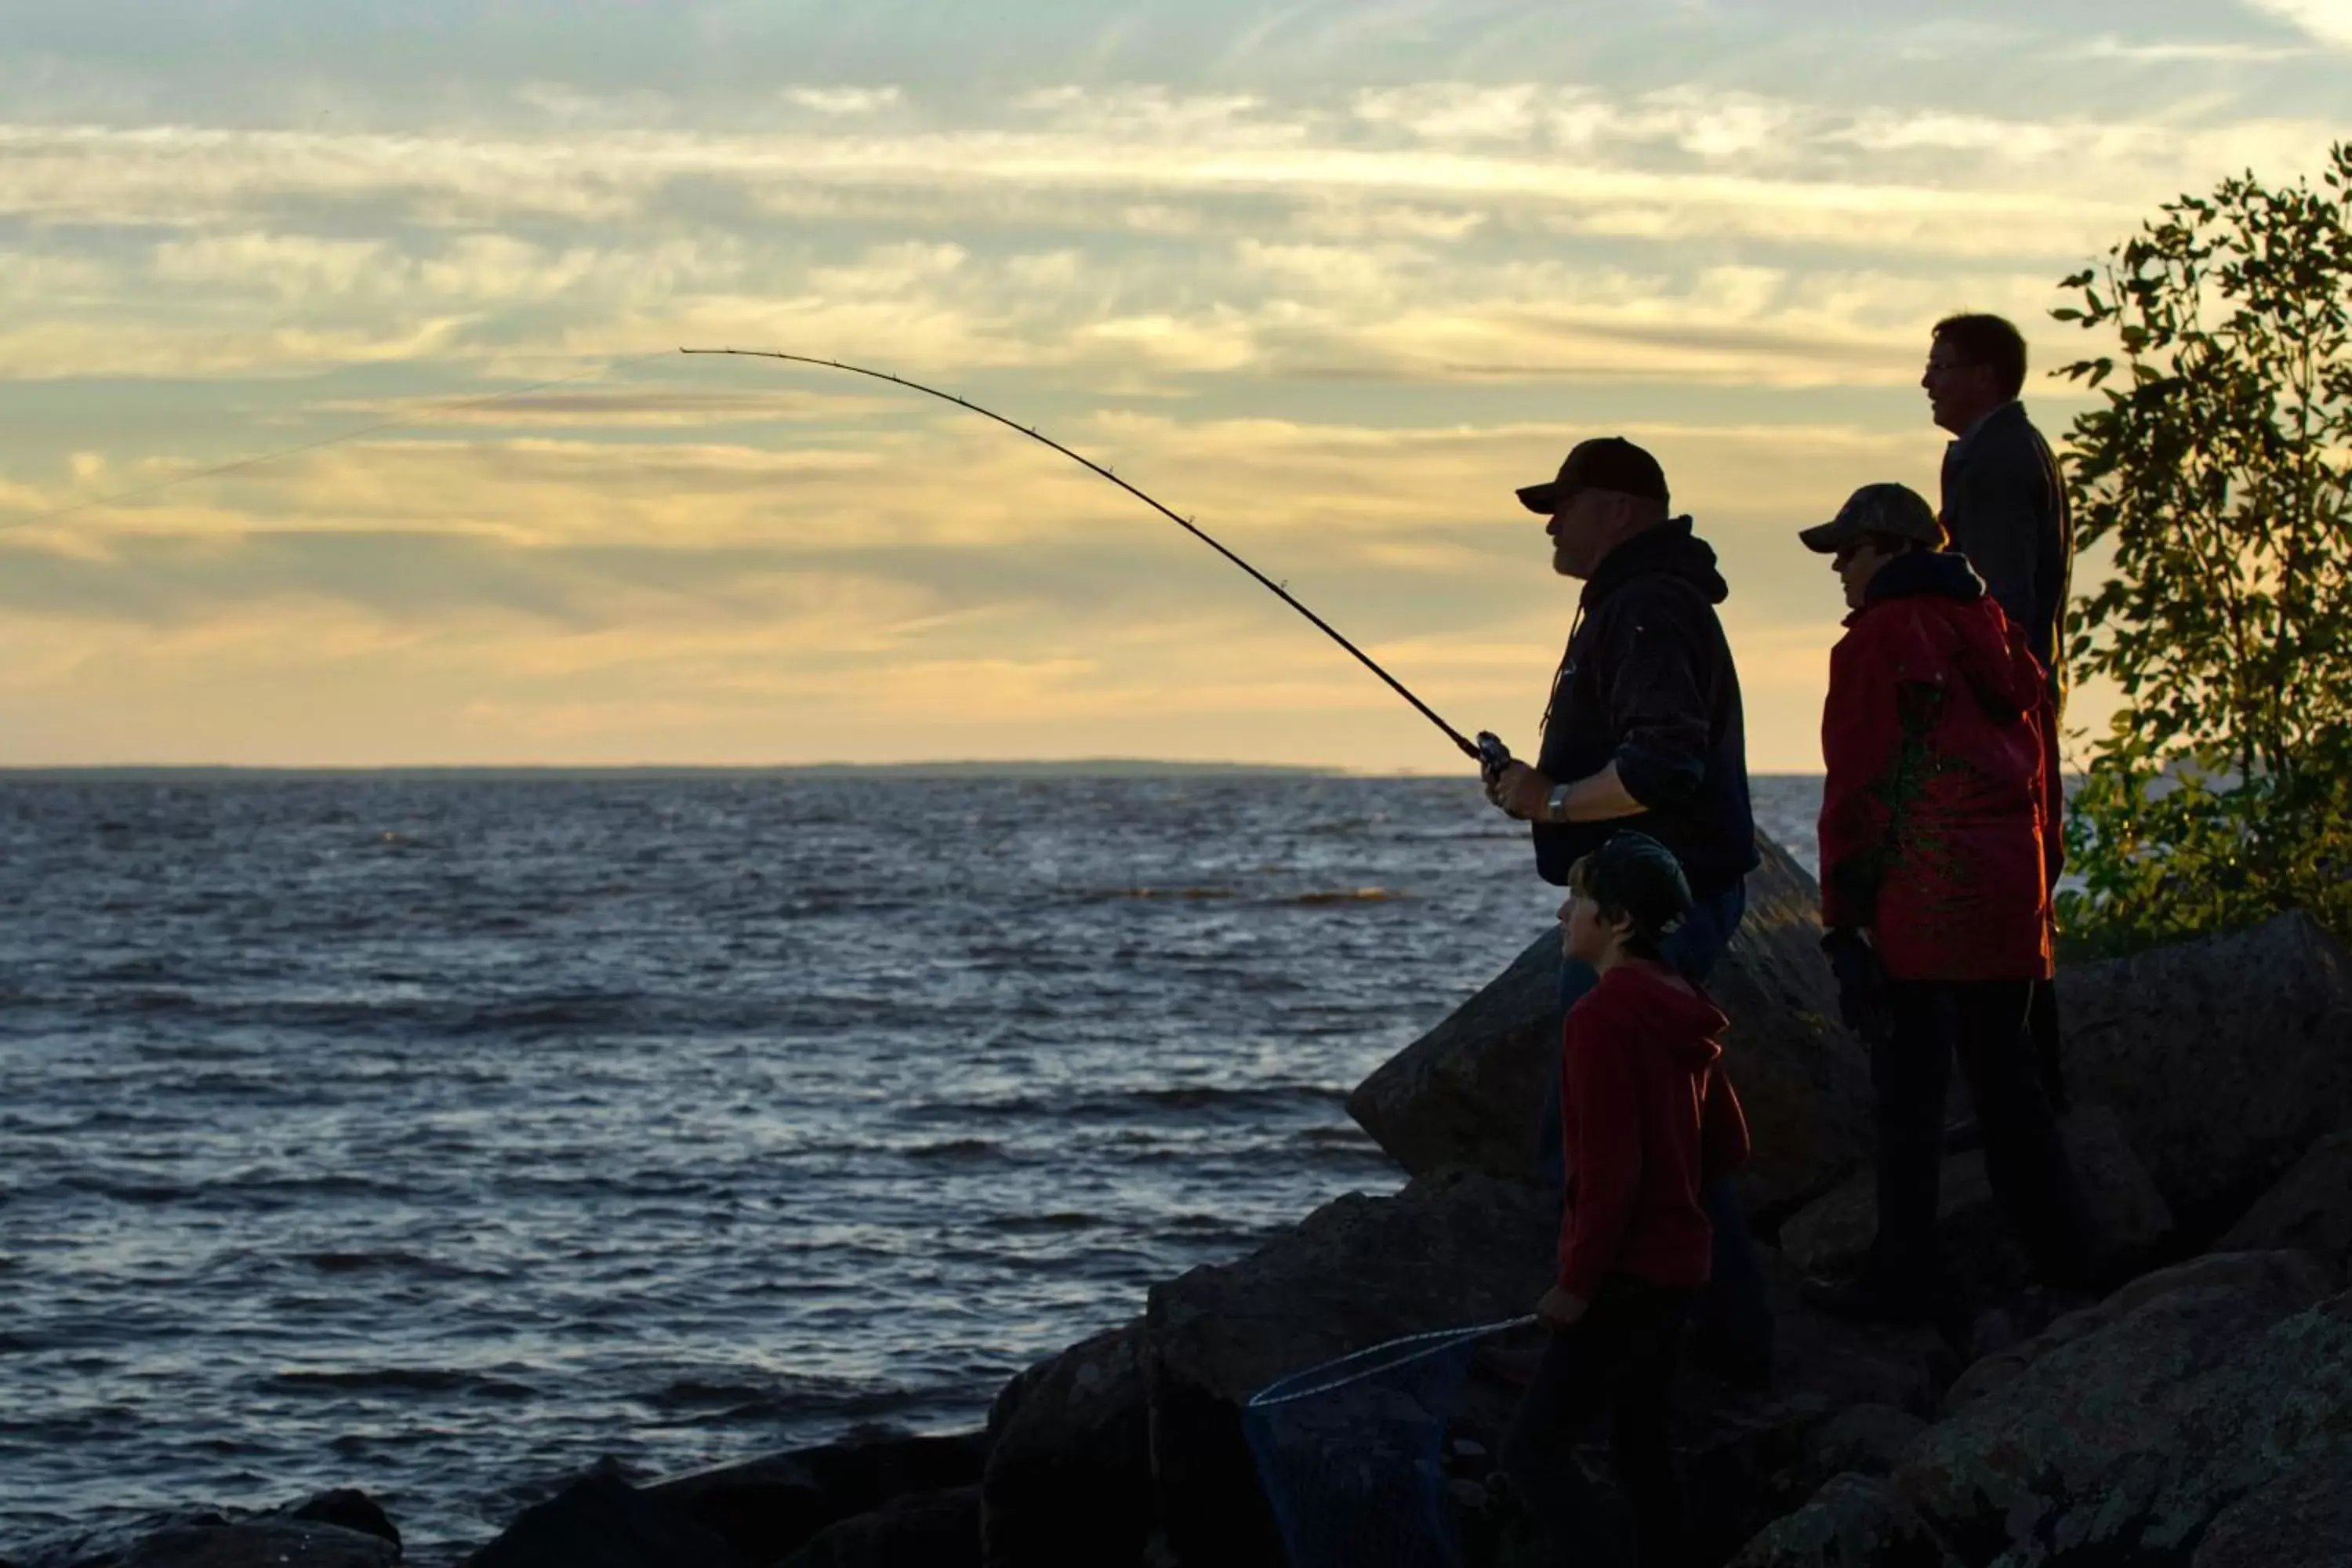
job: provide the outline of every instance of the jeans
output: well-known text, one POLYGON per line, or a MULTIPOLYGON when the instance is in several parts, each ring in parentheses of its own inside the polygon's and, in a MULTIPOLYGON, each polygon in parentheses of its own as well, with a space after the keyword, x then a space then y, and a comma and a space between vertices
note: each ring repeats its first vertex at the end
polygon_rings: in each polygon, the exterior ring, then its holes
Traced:
POLYGON ((2027 1025, 2032 983, 2024 981, 1934 982, 1890 981, 1886 987, 1893 1028, 1871 1051, 1879 1137, 1876 1175, 1878 1225, 1868 1268, 1873 1279, 1889 1297, 1909 1308, 1932 1305, 1949 1297, 1937 1239, 1944 1105, 1952 1062, 1957 1055, 1974 1100, 1988 1177, 2008 1224, 2040 1277, 2051 1284, 2080 1283, 2087 1239, 2081 1198, 2044 1090, 2043 1069, 2027 1025))
MULTIPOLYGON (((1700 1194, 1713 1233, 1711 1283, 1697 1303, 1694 1352, 1703 1361, 1734 1376, 1760 1377, 1769 1370, 1774 1325, 1762 1273, 1742 1208, 1727 1175, 1706 1181, 1700 1194)), ((1696 904, 1681 927, 1662 944, 1661 955, 1670 966, 1695 984, 1703 984, 1727 949, 1745 913, 1745 884, 1696 904)), ((1538 1179, 1564 1196, 1565 1176, 1559 1078, 1557 1070, 1548 1074, 1538 1124, 1537 1157, 1538 1179)), ((1559 992, 1561 1016, 1599 983, 1596 972, 1581 962, 1568 960, 1561 966, 1559 992)))
POLYGON ((1664 1564, 1675 1562, 1681 1510, 1669 1436, 1667 1405, 1691 1293, 1664 1289, 1632 1275, 1606 1278, 1594 1300, 1577 1324, 1551 1334, 1534 1381, 1517 1407, 1497 1455, 1502 1471, 1548 1539, 1548 1563, 1597 1568, 1603 1564, 1664 1564), (1624 1540, 1616 1509, 1584 1476, 1574 1456, 1582 1427, 1604 1410, 1612 1411, 1613 1468, 1633 1515, 1633 1541, 1624 1540))

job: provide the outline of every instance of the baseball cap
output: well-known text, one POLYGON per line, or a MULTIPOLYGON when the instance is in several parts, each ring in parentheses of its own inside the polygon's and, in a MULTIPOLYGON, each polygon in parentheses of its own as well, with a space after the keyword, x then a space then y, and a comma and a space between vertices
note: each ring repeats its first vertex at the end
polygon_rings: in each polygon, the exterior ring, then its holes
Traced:
POLYGON ((1518 489, 1517 494, 1529 510, 1547 516, 1557 512, 1581 489, 1601 489, 1655 500, 1662 506, 1668 503, 1669 494, 1662 468, 1649 452, 1621 437, 1591 438, 1575 446, 1561 464, 1556 479, 1518 489))
POLYGON ((1635 830, 1616 832, 1580 861, 1570 880, 1597 902, 1624 910, 1641 931, 1661 937, 1676 930, 1693 907, 1694 900, 1679 861, 1659 840, 1635 830))
POLYGON ((1902 483, 1884 482, 1865 486, 1854 491, 1832 521, 1801 531, 1800 539, 1806 547, 1819 553, 1834 554, 1865 534, 1884 534, 1918 542, 1936 549, 1945 546, 1948 538, 1935 512, 1924 498, 1902 483))

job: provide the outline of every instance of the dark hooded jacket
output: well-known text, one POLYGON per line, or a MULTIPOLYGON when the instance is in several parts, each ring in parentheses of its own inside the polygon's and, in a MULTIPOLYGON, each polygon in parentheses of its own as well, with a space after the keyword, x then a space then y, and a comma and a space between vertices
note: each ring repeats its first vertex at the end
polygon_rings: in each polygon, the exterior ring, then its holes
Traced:
POLYGON ((1695 896, 1706 900, 1731 890, 1758 863, 1745 759, 1743 709, 1737 671, 1715 607, 1728 595, 1712 548, 1696 536, 1687 517, 1673 519, 1618 544, 1588 580, 1544 721, 1538 769, 1556 784, 1581 780, 1615 761, 1625 789, 1646 809, 1639 815, 1603 822, 1533 825, 1538 875, 1562 886, 1574 861, 1621 829, 1639 830, 1662 841, 1681 861, 1695 896))
POLYGON ((1559 1243, 1559 1283, 1589 1302, 1609 1274, 1632 1274, 1668 1289, 1694 1289, 1708 1281, 1713 1234, 1698 1196, 1704 1184, 1744 1163, 1749 1144, 1741 1108, 1717 1065, 1727 1019, 1706 996, 1647 968, 1623 964, 1612 969, 1570 1011, 1564 1026, 1560 1072, 1568 1193, 1559 1243))
POLYGON ((2054 817, 2048 754, 2055 725, 2046 673, 1964 558, 1922 551, 1897 558, 1878 571, 1832 654, 1823 722, 1824 792, 1819 832, 1824 925, 1867 928, 1888 974, 1901 980, 2046 979, 2052 972, 2047 900, 2052 868, 2045 826, 2054 817))

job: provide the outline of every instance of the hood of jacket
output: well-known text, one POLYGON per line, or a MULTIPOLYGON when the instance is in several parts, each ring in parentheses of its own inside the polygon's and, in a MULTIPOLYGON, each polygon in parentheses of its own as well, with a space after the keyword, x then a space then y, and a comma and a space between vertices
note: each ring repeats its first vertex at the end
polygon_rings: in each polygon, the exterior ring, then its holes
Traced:
POLYGON ((2007 723, 2032 710, 2038 698, 2039 671, 2028 668, 2005 615, 1964 556, 1952 552, 1919 551, 1893 559, 1870 580, 1863 607, 1848 616, 1848 626, 1889 605, 1908 604, 1909 612, 1938 625, 1951 667, 1961 677, 1990 717, 2007 723))
POLYGON ((1603 558, 1580 596, 1580 607, 1589 611, 1633 578, 1655 574, 1679 576, 1700 589, 1711 604, 1721 604, 1728 595, 1728 584, 1718 571, 1717 555, 1711 545, 1695 536, 1693 520, 1686 515, 1666 520, 1621 542, 1603 558))
POLYGON ((1985 598, 1986 586, 1964 555, 1948 552, 1919 550, 1894 558, 1877 572, 1865 589, 1864 610, 1890 599, 1930 595, 1968 604, 1985 598))
POLYGON ((1649 1048, 1664 1052, 1673 1063, 1695 1074, 1712 1066, 1723 1054, 1719 1037, 1728 1026, 1728 1018, 1700 990, 1687 990, 1659 973, 1630 963, 1610 969, 1582 1005, 1601 1007, 1633 1037, 1645 1038, 1649 1048))

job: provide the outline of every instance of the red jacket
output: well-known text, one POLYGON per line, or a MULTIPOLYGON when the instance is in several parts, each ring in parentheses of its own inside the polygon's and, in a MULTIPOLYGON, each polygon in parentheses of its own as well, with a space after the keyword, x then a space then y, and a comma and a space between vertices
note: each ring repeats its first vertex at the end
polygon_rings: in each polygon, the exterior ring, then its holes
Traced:
POLYGON ((1564 1147, 1569 1193, 1559 1241, 1559 1283, 1590 1302, 1607 1274, 1630 1273, 1667 1288, 1696 1288, 1708 1279, 1713 1237, 1698 1197, 1703 1180, 1745 1162, 1748 1138, 1738 1100, 1717 1064, 1726 1017, 1705 996, 1658 972, 1635 964, 1612 967, 1570 1011, 1565 1025, 1561 1063, 1564 1147))
POLYGON ((1823 925, 1865 927, 1890 977, 1911 980, 2032 979, 2052 974, 2048 890, 2054 872, 2056 778, 2048 758, 2055 730, 2045 673, 1960 556, 1919 552, 1883 567, 1832 652, 1823 721, 1824 795, 1819 826, 1823 925))

